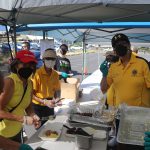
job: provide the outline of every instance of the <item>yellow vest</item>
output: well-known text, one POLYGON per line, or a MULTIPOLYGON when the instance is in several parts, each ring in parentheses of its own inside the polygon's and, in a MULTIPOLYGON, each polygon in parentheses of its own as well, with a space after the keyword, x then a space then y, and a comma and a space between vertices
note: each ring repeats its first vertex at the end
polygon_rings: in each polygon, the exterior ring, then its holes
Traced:
MULTIPOLYGON (((14 81, 14 92, 12 97, 7 105, 6 104, 5 111, 7 111, 7 112, 17 105, 20 101, 23 95, 24 91, 23 84, 21 80, 20 80, 16 74, 13 73, 7 77, 10 78, 14 81)), ((22 127, 22 123, 15 121, 8 120, 4 119, 3 121, 0 121, 0 135, 4 136, 5 137, 12 137, 16 135, 21 131, 22 127)), ((30 79, 29 81, 28 79, 28 86, 26 92, 22 101, 18 107, 12 112, 10 113, 21 116, 25 115, 25 110, 29 105, 31 101, 32 84, 30 79)))

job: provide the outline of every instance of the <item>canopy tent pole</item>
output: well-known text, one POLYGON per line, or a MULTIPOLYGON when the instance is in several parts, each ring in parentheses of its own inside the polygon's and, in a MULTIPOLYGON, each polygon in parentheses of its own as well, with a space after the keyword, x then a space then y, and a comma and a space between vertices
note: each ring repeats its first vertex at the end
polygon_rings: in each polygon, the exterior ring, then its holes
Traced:
POLYGON ((82 81, 84 79, 86 74, 87 74, 86 61, 86 48, 85 37, 86 31, 83 35, 83 56, 82 69, 82 81))
POLYGON ((16 33, 16 22, 14 20, 13 27, 14 37, 14 41, 15 53, 17 53, 17 46, 16 33))
POLYGON ((45 40, 46 34, 46 33, 43 29, 43 40, 45 40))
POLYGON ((7 25, 5 25, 7 37, 7 41, 9 48, 9 49, 11 56, 11 60, 13 60, 12 50, 11 49, 9 37, 9 33, 8 30, 7 25))

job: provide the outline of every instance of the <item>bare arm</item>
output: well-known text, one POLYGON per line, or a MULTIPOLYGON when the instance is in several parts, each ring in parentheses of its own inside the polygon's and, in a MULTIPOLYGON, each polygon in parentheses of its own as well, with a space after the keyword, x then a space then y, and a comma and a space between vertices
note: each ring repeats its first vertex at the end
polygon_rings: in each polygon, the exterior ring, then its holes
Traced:
POLYGON ((20 143, 15 142, 9 139, 3 138, 5 137, 0 136, 0 148, 2 148, 4 150, 18 150, 20 146, 20 143))
POLYGON ((12 79, 8 78, 3 82, 5 82, 4 87, 3 93, 0 95, 0 118, 3 119, 15 120, 16 121, 23 122, 23 116, 18 116, 8 112, 4 111, 4 109, 8 103, 9 101, 12 97, 14 90, 14 84, 12 79))
MULTIPOLYGON (((31 94, 30 99, 30 104, 26 109, 26 111, 27 115, 31 116, 35 115, 34 111, 32 107, 32 100, 33 94, 33 90, 32 91, 31 93, 30 96, 31 94)), ((33 88, 33 86, 32 84, 32 90, 33 88)))
POLYGON ((107 83, 107 77, 103 77, 100 84, 101 88, 101 91, 104 93, 106 93, 108 88, 109 88, 108 84, 107 83))
POLYGON ((42 104, 45 102, 40 98, 35 95, 35 91, 33 91, 33 99, 42 104))

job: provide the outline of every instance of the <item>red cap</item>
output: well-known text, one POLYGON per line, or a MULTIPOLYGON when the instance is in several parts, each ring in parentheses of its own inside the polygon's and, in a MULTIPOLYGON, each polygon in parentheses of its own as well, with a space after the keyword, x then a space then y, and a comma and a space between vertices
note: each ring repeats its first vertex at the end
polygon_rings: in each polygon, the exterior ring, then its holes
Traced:
POLYGON ((32 51, 26 50, 22 50, 18 52, 17 51, 16 58, 18 59, 22 62, 24 63, 33 62, 37 63, 37 61, 35 57, 34 53, 30 52, 32 51))

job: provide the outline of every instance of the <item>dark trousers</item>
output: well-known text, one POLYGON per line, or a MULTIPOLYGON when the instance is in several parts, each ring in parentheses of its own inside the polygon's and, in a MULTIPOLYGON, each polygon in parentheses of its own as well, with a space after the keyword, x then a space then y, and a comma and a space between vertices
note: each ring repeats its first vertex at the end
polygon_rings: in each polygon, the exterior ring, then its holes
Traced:
POLYGON ((23 143, 23 138, 22 133, 23 135, 22 131, 22 129, 18 134, 13 137, 8 138, 16 142, 23 143))
MULTIPOLYGON (((37 104, 32 103, 32 104, 34 111, 40 118, 45 117, 50 117, 48 116, 54 115, 54 108, 50 108, 46 106, 42 106, 37 104)), ((48 120, 42 120, 41 123, 41 127, 46 121, 48 120)))

